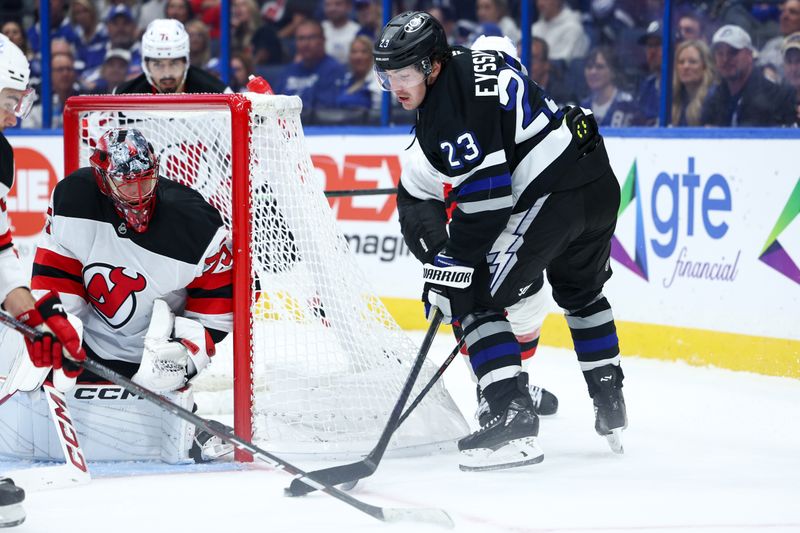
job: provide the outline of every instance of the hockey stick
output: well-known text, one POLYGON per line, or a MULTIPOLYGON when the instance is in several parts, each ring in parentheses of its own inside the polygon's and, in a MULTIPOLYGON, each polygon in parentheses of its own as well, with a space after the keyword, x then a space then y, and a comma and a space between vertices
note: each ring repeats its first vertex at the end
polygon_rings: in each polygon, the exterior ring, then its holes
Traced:
POLYGON ((398 190, 397 188, 380 188, 376 189, 361 189, 339 190, 326 190, 324 193, 326 197, 360 196, 379 195, 387 195, 396 194, 398 190))
MULTIPOLYGON (((53 387, 52 383, 45 381, 42 386, 47 402, 52 421, 66 461, 64 465, 49 467, 35 468, 13 472, 13 477, 18 485, 28 489, 53 489, 86 484, 91 481, 91 476, 85 456, 80 446, 77 431, 72 421, 72 417, 69 411, 64 394, 53 387)), ((0 323, 17 331, 24 336, 32 340, 38 339, 42 333, 4 313, 0 313, 0 323)), ((15 390, 2 398, 1 403, 7 400, 17 391, 15 390)))
MULTIPOLYGON (((204 419, 117 373, 98 362, 91 359, 87 359, 82 362, 83 367, 95 374, 157 405, 165 410, 246 452, 279 470, 283 470, 310 485, 316 490, 320 490, 349 505, 379 520, 386 522, 403 522, 407 521, 420 522, 451 528, 455 525, 444 510, 432 508, 384 508, 367 504, 336 488, 318 481, 290 463, 236 436, 232 429, 216 421, 204 419)), ((28 336, 40 334, 35 330, 4 313, 0 313, 0 322, 28 336)), ((441 322, 441 313, 437 310, 433 320, 437 324, 441 322)))
MULTIPOLYGON (((441 311, 434 307, 434 314, 415 361, 398 399, 377 443, 370 453, 362 460, 345 465, 340 465, 316 471, 310 474, 318 481, 330 485, 335 485, 355 481, 371 475, 375 472, 387 448, 392 435, 400 424, 421 401, 424 396, 435 383, 455 356, 460 346, 456 348, 445 363, 417 397, 407 411, 403 414, 403 409, 409 397, 443 317, 441 311)), ((295 479, 285 491, 287 496, 301 496, 317 489, 300 479, 295 479)))
POLYGON ((277 469, 283 470, 315 488, 322 491, 347 504, 379 520, 386 522, 396 522, 407 521, 422 522, 452 528, 454 524, 448 514, 441 509, 429 508, 384 508, 367 504, 334 487, 320 482, 290 463, 235 435, 232 429, 217 421, 204 419, 149 390, 136 384, 129 379, 113 371, 95 360, 87 359, 82 364, 87 369, 98 376, 114 383, 205 431, 231 444, 238 449, 246 452, 277 469))

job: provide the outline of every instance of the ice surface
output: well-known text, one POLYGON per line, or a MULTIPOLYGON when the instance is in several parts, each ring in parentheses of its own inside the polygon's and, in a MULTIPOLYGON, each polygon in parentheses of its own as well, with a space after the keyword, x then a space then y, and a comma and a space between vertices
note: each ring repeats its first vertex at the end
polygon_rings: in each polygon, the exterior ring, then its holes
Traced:
MULTIPOLYGON (((532 381, 558 394, 559 414, 541 419, 540 443, 545 452, 544 463, 514 470, 483 473, 459 472, 457 454, 430 457, 385 459, 374 476, 361 482, 351 494, 371 504, 394 507, 441 507, 455 520, 456 531, 475 532, 773 532, 800 531, 800 381, 629 357, 623 363, 630 428, 624 433, 625 455, 615 455, 593 430, 593 413, 584 382, 572 351, 541 347, 534 360, 532 381)), ((179 467, 143 464, 92 464, 94 479, 88 486, 52 491, 29 491, 25 506, 29 517, 23 525, 8 531, 68 533, 119 532, 286 532, 445 531, 436 527, 413 523, 383 524, 324 494, 289 499, 281 495, 292 477, 264 466, 241 467, 231 464, 179 467)), ((473 424, 474 386, 462 361, 455 361, 444 376, 451 394, 473 424)), ((449 336, 439 335, 430 354, 438 363, 455 344, 449 336)), ((332 464, 298 461, 297 466, 310 470, 332 464)), ((21 465, 0 461, 0 473, 21 465)))

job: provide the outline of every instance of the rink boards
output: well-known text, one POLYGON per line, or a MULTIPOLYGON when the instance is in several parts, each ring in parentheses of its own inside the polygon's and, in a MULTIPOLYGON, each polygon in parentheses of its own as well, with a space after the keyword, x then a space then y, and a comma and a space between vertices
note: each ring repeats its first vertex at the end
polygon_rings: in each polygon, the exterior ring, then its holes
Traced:
MULTIPOLYGON (((800 378, 800 175, 796 154, 800 151, 800 132, 793 130, 659 130, 629 129, 606 132, 608 152, 622 189, 619 221, 612 252, 613 276, 605 291, 613 306, 624 353, 800 378)), ((421 268, 401 240, 393 196, 330 199, 344 233, 375 289, 404 328, 419 329, 425 326, 419 297, 421 268)), ((306 137, 320 184, 327 189, 376 188, 393 186, 400 179, 405 151, 412 138, 404 129, 326 130, 309 129, 306 137)), ((41 230, 50 193, 63 172, 61 135, 35 134, 9 135, 16 155, 16 185, 7 202, 20 255, 29 265, 37 237, 41 230)), ((571 347, 568 329, 554 306, 545 323, 542 339, 544 344, 571 347)))

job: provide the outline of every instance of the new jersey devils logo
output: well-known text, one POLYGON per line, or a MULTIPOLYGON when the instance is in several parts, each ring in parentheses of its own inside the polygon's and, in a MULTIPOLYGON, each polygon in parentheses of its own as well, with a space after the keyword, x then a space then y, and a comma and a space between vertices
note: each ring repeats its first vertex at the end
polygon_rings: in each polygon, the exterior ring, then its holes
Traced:
POLYGON ((137 305, 136 293, 144 290, 147 284, 147 280, 142 274, 128 270, 123 267, 116 267, 102 263, 94 263, 87 266, 84 270, 84 277, 90 302, 103 320, 112 327, 117 329, 123 327, 132 317, 135 313, 137 305))

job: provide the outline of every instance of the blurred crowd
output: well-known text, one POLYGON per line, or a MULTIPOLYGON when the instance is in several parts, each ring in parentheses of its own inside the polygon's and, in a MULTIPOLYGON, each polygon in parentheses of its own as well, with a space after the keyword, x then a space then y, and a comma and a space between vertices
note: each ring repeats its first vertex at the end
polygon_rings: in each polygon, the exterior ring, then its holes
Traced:
MULTIPOLYGON (((579 104, 592 109, 602 126, 652 126, 658 122, 663 50, 663 0, 532 0, 533 23, 530 29, 520 27, 521 0, 393 0, 393 14, 412 9, 427 10, 442 22, 451 44, 467 46, 480 35, 505 35, 519 48, 523 30, 532 32, 530 76, 560 105, 579 104)), ((668 122, 675 126, 796 126, 800 112, 800 0, 687 0, 672 2, 674 53, 669 83, 673 93, 668 122)), ((372 44, 383 19, 381 0, 231 0, 231 58, 229 87, 234 91, 244 90, 249 75, 257 73, 269 81, 277 94, 297 94, 303 99, 305 124, 379 124, 382 93, 372 74, 372 44)), ((51 79, 54 127, 59 127, 63 103, 70 95, 112 93, 116 87, 142 73, 141 35, 149 23, 162 17, 182 21, 190 41, 190 65, 220 77, 220 0, 49 0, 51 15, 51 79)), ((22 0, 4 0, 0 12, 1 30, 30 58, 34 85, 41 81, 38 12, 22 0)), ((415 117, 395 104, 391 106, 391 123, 413 123, 415 117)), ((42 110, 23 123, 23 127, 39 128, 42 110)))

